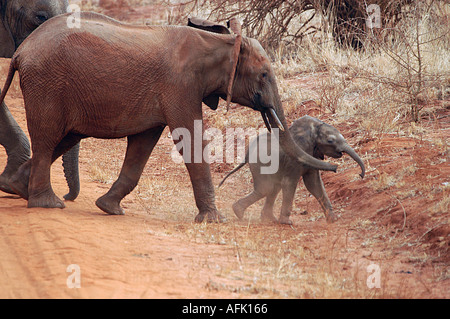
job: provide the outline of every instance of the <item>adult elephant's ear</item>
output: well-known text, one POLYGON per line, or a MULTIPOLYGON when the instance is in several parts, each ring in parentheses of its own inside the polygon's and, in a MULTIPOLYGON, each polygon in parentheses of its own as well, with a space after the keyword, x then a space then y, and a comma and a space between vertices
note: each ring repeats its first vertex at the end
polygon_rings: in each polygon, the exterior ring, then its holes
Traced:
POLYGON ((229 29, 222 25, 217 24, 210 21, 193 17, 195 18, 188 18, 188 26, 195 28, 201 29, 206 31, 223 34, 229 34, 231 33, 229 29))
POLYGON ((229 81, 227 91, 227 110, 229 109, 232 97, 232 91, 236 69, 238 63, 241 46, 242 41, 241 26, 239 21, 237 18, 233 18, 227 22, 227 26, 232 30, 235 35, 235 43, 233 48, 232 57, 232 67, 229 81))
MULTIPOLYGON (((232 94, 232 88, 237 65, 238 61, 241 43, 242 42, 241 27, 239 21, 235 18, 233 18, 229 21, 227 23, 228 28, 224 26, 214 23, 210 21, 193 17, 195 18, 188 18, 188 26, 204 30, 211 32, 223 34, 231 34, 230 29, 235 35, 235 44, 233 50, 231 64, 231 68, 232 66, 229 82, 227 88, 227 109, 228 111, 231 102, 232 94)), ((204 103, 214 110, 218 108, 219 96, 217 95, 211 95, 203 99, 204 103)))
MULTIPOLYGON (((226 27, 222 25, 216 24, 210 21, 193 17, 195 18, 188 18, 188 26, 199 29, 215 33, 224 34, 231 34, 230 30, 226 27)), ((204 103, 212 109, 215 110, 217 109, 219 101, 219 95, 213 94, 208 96, 203 99, 203 103, 204 103)))

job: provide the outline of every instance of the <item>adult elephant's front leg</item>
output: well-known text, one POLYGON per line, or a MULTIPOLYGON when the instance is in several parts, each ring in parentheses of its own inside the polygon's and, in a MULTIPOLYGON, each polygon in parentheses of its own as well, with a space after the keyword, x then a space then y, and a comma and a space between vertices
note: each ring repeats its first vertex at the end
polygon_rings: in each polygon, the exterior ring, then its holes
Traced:
POLYGON ((203 156, 205 147, 205 143, 203 140, 203 132, 201 112, 201 105, 195 117, 187 118, 186 117, 174 116, 169 119, 169 124, 174 140, 179 139, 180 141, 177 145, 182 147, 177 149, 183 157, 184 161, 189 173, 196 203, 199 213, 195 218, 196 222, 201 223, 207 217, 207 222, 222 222, 226 221, 225 217, 219 213, 215 204, 215 193, 212 181, 209 164, 205 160, 203 156))
POLYGON ((195 218, 195 222, 201 223, 207 216, 207 222, 225 222, 226 218, 217 210, 215 203, 215 194, 214 187, 212 182, 209 164, 203 161, 200 163, 185 163, 188 170, 193 188, 194 195, 199 214, 195 218))

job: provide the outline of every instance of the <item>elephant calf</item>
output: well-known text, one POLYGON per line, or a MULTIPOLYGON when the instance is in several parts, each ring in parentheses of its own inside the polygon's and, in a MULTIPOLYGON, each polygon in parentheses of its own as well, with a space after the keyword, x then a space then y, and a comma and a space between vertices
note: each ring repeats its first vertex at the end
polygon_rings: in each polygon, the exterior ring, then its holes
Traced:
MULTIPOLYGON (((233 208, 234 212, 239 219, 243 218, 245 210, 257 201, 265 197, 266 201, 261 214, 261 219, 276 221, 273 211, 274 202, 278 194, 282 189, 283 197, 279 222, 283 224, 292 224, 289 218, 297 185, 301 175, 308 191, 313 194, 323 208, 328 223, 333 222, 337 219, 332 210, 332 206, 324 188, 320 175, 319 170, 311 168, 298 162, 285 154, 280 148, 279 153, 279 170, 273 174, 262 174, 261 169, 264 165, 257 154, 257 146, 267 142, 267 149, 270 149, 270 142, 269 133, 259 136, 251 142, 247 152, 245 161, 224 177, 219 186, 231 175, 248 163, 253 177, 254 187, 253 192, 234 203, 233 208), (256 162, 248 161, 256 157, 256 162)), ((336 128, 310 116, 304 116, 294 122, 289 129, 296 143, 307 153, 319 159, 324 159, 324 155, 339 159, 344 152, 350 155, 359 165, 362 171, 360 175, 363 179, 365 172, 365 167, 361 159, 345 140, 336 128)))

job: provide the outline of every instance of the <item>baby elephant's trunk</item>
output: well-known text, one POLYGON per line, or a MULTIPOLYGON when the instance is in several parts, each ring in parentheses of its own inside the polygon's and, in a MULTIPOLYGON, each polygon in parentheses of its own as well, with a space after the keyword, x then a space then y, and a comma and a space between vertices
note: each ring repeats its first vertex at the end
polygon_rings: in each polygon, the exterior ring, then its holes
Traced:
POLYGON ((363 162, 356 152, 355 152, 353 148, 351 148, 347 143, 341 151, 346 153, 356 161, 360 167, 362 172, 360 173, 361 178, 364 178, 365 174, 365 167, 363 162))

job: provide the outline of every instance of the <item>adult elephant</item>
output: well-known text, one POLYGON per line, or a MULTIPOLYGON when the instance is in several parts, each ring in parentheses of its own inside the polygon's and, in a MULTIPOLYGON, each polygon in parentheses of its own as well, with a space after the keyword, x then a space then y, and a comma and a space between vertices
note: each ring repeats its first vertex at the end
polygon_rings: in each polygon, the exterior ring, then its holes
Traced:
POLYGON ((195 219, 199 223, 206 217, 208 221, 221 221, 225 218, 216 209, 214 189, 208 162, 203 156, 206 142, 201 138, 200 153, 195 141, 202 135, 202 128, 195 125, 203 120, 202 101, 215 111, 220 98, 246 106, 260 112, 268 128, 280 128, 279 137, 280 147, 291 157, 316 169, 336 171, 337 166, 314 158, 297 146, 288 130, 274 72, 267 55, 257 40, 241 36, 239 23, 235 20, 230 21, 230 29, 235 34, 219 34, 187 27, 165 26, 130 26, 99 14, 82 12, 80 29, 67 27, 67 16, 60 16, 50 20, 30 36, 16 52, 11 61, 9 73, 0 101, 4 99, 16 71, 19 72, 33 151, 33 158, 22 165, 12 179, 13 187, 24 198, 28 198, 28 207, 64 207, 64 203, 53 192, 50 181, 50 167, 53 161, 85 137, 107 138, 128 137, 128 145, 121 173, 109 191, 97 200, 96 205, 109 214, 124 214, 120 202, 137 184, 151 152, 166 126, 173 132, 180 128, 195 138, 191 144, 186 134, 182 136, 184 158, 190 177, 199 214, 195 219), (50 36, 54 41, 41 45, 50 36))
MULTIPOLYGON (((11 58, 18 47, 31 33, 36 28, 49 19, 55 16, 66 12, 68 4, 68 0, 0 0, 0 57, 7 58, 11 58)), ((9 184, 10 177, 16 172, 20 165, 27 161, 30 157, 30 145, 28 139, 23 131, 12 116, 6 105, 3 102, 0 107, 0 144, 4 146, 6 150, 8 158, 6 167, 0 177, 0 190, 9 193, 14 193, 9 184)), ((77 196, 79 192, 78 161, 79 144, 63 157, 64 165, 64 169, 69 186, 70 192, 64 197, 69 200, 74 200, 77 196)))

